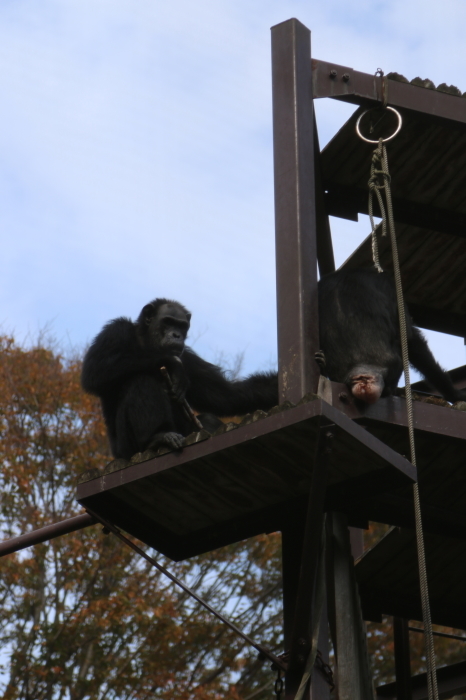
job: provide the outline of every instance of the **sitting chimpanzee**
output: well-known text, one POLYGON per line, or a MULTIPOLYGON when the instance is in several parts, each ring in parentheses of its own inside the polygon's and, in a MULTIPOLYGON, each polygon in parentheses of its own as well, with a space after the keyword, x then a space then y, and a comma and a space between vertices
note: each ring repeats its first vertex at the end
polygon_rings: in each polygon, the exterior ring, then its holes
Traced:
MULTIPOLYGON (((388 396, 394 393, 402 373, 402 360, 396 294, 393 281, 387 273, 378 273, 374 267, 350 270, 340 270, 323 277, 319 284, 320 343, 323 353, 316 357, 320 364, 326 363, 322 370, 331 380, 347 384, 355 398, 370 404, 375 402, 382 396, 388 396)), ((449 377, 440 367, 433 356, 422 333, 413 325, 406 309, 409 361, 450 403, 466 399, 466 390, 456 390, 449 377)))
POLYGON ((115 457, 129 458, 137 452, 156 447, 164 444, 176 449, 183 446, 183 437, 193 432, 193 425, 183 409, 183 399, 187 399, 195 410, 209 413, 200 415, 201 423, 211 430, 221 423, 214 416, 229 416, 251 412, 258 409, 267 410, 278 403, 278 385, 276 373, 258 373, 240 381, 229 381, 220 368, 205 361, 185 345, 191 314, 179 303, 163 299, 157 299, 144 307, 136 323, 126 318, 119 318, 109 322, 97 336, 85 355, 82 372, 82 385, 85 390, 100 397, 112 452, 115 457), (163 365, 168 371, 173 386, 169 390, 161 371, 163 365))

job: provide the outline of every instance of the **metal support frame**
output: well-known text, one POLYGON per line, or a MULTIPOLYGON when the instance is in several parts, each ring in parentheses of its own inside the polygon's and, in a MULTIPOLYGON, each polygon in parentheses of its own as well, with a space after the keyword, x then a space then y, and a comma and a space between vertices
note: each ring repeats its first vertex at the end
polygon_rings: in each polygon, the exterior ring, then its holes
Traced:
POLYGON ((96 520, 88 513, 84 513, 67 519, 10 539, 0 543, 0 557, 10 554, 40 543, 48 541, 57 537, 83 529, 91 525, 95 524, 96 520))
POLYGON ((409 635, 409 621, 400 617, 393 617, 394 648, 395 656, 396 690, 397 700, 412 700, 410 658, 409 635))
MULTIPOLYGON (((321 275, 334 271, 335 267, 328 213, 332 206, 332 193, 325 197, 320 168, 320 152, 313 103, 313 97, 330 97, 360 104, 381 101, 380 79, 347 68, 311 59, 310 31, 295 18, 272 27, 273 115, 279 387, 280 401, 298 402, 304 395, 318 390, 319 369, 313 355, 319 348, 319 328, 317 282, 317 263, 321 275)), ((285 649, 290 650, 289 663, 286 673, 286 700, 293 700, 299 686, 311 645, 312 618, 315 614, 316 575, 320 553, 326 494, 332 496, 332 490, 327 488, 326 458, 332 439, 331 421, 338 425, 344 412, 350 418, 361 417, 358 410, 338 385, 328 382, 328 402, 338 409, 327 407, 322 415, 321 432, 314 461, 307 513, 297 512, 288 518, 282 530, 285 649)), ((324 662, 328 661, 328 629, 330 625, 338 671, 338 700, 370 700, 373 694, 367 651, 346 516, 332 511, 327 518, 326 601, 321 616, 318 646, 324 662)), ((92 511, 0 543, 0 556, 86 527, 98 521, 228 625, 247 642, 284 670, 286 663, 243 633, 121 533, 117 526, 92 511)), ((390 87, 390 102, 464 129, 466 122, 466 102, 447 95, 433 107, 427 90, 413 93, 412 87, 397 83, 390 87)), ((419 677, 419 691, 412 693, 414 679, 410 677, 408 621, 394 617, 395 657, 397 682, 377 689, 377 697, 417 700, 426 697, 424 676, 419 677)), ((393 401, 380 403, 365 410, 365 417, 405 425, 403 412, 390 412, 393 401)), ((330 700, 330 686, 316 668, 304 695, 305 700, 330 700)), ((439 671, 444 673, 444 683, 458 689, 466 688, 464 663, 439 671)), ((444 421, 438 421, 432 431, 462 437, 463 423, 450 414, 444 421)), ((351 532, 353 555, 361 554, 361 530, 351 532)), ((336 196, 335 207, 341 207, 341 196, 336 196)), ((428 412, 431 408, 421 407, 420 411, 428 412)))
POLYGON ((333 581, 335 596, 335 619, 336 651, 338 674, 338 700, 372 700, 373 692, 369 661, 367 652, 365 624, 362 618, 358 592, 354 572, 354 564, 351 551, 347 520, 343 514, 333 513, 328 516, 330 518, 329 527, 331 531, 331 558, 333 566, 333 581))
POLYGON ((296 19, 291 19, 272 28, 273 125, 275 204, 277 299, 279 400, 288 400, 297 403, 306 393, 317 390, 319 370, 313 356, 319 348, 316 249, 316 217, 315 198, 311 195, 315 191, 312 81, 310 57, 310 31, 296 19))
MULTIPOLYGON (((285 613, 290 653, 288 669, 286 675, 286 700, 294 698, 302 678, 307 658, 311 649, 312 624, 314 614, 316 574, 321 547, 325 496, 327 477, 326 458, 331 448, 333 433, 332 426, 323 426, 321 432, 314 462, 313 477, 311 485, 305 522, 301 521, 298 525, 302 535, 297 541, 303 544, 294 551, 299 558, 295 560, 294 570, 295 578, 294 588, 295 598, 291 605, 288 605, 285 613), (292 630, 290 635, 290 623, 293 616, 292 630), (299 576, 296 581, 298 570, 299 576)), ((314 692, 311 697, 309 688, 305 697, 322 700, 329 697, 329 687, 322 687, 321 692, 317 693, 317 685, 311 682, 311 687, 314 686, 314 692)), ((327 635, 326 611, 322 611, 322 622, 327 635)))
MULTIPOLYGON (((291 19, 272 28, 273 113, 277 294, 279 399, 296 402, 309 391, 317 391, 320 373, 313 354, 319 349, 318 299, 317 294, 317 261, 322 275, 336 269, 320 171, 318 135, 313 108, 310 31, 295 19, 291 19)), ((326 488, 324 441, 321 436, 315 462, 306 522, 298 513, 283 531, 284 614, 285 648, 290 650, 290 664, 286 676, 286 699, 293 699, 299 685, 309 651, 316 571, 322 526, 324 501, 326 488)), ((364 671, 362 685, 370 688, 369 673, 361 652, 354 667, 354 656, 343 674, 343 687, 354 689, 359 682, 360 672, 364 671), (352 672, 358 680, 347 681, 352 672)), ((305 698, 328 700, 330 686, 316 677, 307 688, 305 698)), ((336 624, 341 642, 349 631, 342 632, 343 609, 337 604, 336 624)), ((357 594, 354 581, 348 579, 349 569, 343 585, 352 601, 357 594)), ((322 613, 321 637, 328 637, 327 610, 322 613)), ((350 625, 356 625, 360 611, 353 600, 350 625)), ((347 526, 342 524, 340 536, 345 529, 349 547, 347 526)))
MULTIPOLYGON (((382 102, 382 86, 381 79, 373 74, 367 74, 348 67, 324 61, 312 59, 313 91, 315 98, 329 97, 355 104, 364 104, 369 106, 382 102)), ((412 110, 431 119, 441 121, 450 127, 464 130, 466 126, 466 102, 453 95, 442 93, 436 99, 432 99, 432 91, 406 83, 395 81, 389 81, 389 104, 395 107, 412 110)))
MULTIPOLYGON (((466 661, 461 662, 438 668, 437 670, 439 694, 442 700, 461 695, 466 692, 466 661)), ((427 682, 426 673, 411 676, 411 682, 412 696, 413 700, 428 700, 427 682)), ((376 687, 376 696, 377 700, 398 700, 397 689, 397 683, 394 682, 376 687)))
MULTIPOLYGON (((313 106, 309 30, 295 18, 272 28, 273 115, 276 249, 279 399, 297 402, 309 391, 317 392, 319 370, 313 356, 319 348, 317 285, 317 256, 321 273, 333 271, 334 262, 330 231, 325 211, 318 159, 319 149, 313 106), (318 191, 322 193, 320 197, 312 195, 318 191)), ((310 645, 312 598, 322 524, 325 489, 325 468, 321 460, 322 452, 318 450, 306 521, 299 514, 283 529, 284 624, 286 649, 291 649, 289 670, 286 675, 286 698, 293 698, 300 683, 310 645)), ((329 685, 320 678, 312 686, 312 700, 329 698, 329 685)), ((322 624, 326 634, 327 626, 326 613, 322 613, 322 624)), ((309 687, 304 697, 311 698, 309 687)))

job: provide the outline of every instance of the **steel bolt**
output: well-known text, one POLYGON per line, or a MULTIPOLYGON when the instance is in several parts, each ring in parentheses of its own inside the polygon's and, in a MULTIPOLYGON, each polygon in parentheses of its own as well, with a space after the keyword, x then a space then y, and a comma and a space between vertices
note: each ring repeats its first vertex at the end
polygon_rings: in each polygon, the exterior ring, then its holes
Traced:
POLYGON ((348 82, 350 79, 350 75, 348 73, 344 73, 346 74, 343 74, 342 78, 344 82, 348 82))
POLYGON ((337 71, 334 69, 333 68, 330 72, 330 77, 331 79, 335 79, 337 76, 337 71))
POLYGON ((307 644, 307 640, 305 638, 301 638, 298 640, 298 644, 302 646, 305 646, 307 644))
POLYGON ((302 663, 305 661, 305 657, 301 654, 300 654, 297 656, 297 660, 302 663))
POLYGON ((340 392, 338 398, 339 398, 341 402, 346 403, 348 400, 348 394, 344 392, 340 392))

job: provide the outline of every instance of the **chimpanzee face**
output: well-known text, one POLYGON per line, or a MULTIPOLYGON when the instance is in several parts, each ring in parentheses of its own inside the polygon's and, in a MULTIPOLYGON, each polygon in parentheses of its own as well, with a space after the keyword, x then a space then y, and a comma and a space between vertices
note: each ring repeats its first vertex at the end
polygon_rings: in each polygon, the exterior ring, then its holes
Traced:
POLYGON ((190 324, 191 315, 186 313, 180 306, 170 302, 160 305, 154 315, 146 314, 147 336, 150 345, 157 349, 167 349, 171 354, 180 355, 183 351, 190 324))

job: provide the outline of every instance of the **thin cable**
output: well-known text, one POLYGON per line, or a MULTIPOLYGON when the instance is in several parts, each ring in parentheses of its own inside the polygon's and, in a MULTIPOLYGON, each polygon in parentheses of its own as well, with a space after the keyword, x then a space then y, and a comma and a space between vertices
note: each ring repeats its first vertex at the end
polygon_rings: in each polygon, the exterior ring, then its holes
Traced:
POLYGON ((138 546, 122 534, 118 528, 87 506, 86 510, 109 531, 114 534, 123 542, 183 590, 233 631, 240 636, 251 646, 283 670, 286 671, 287 666, 281 659, 271 652, 265 647, 253 640, 229 620, 205 601, 173 574, 156 560, 148 555, 138 546))
MULTIPOLYGON (((445 633, 433 630, 433 635, 445 638, 458 640, 461 641, 466 642, 466 636, 457 635, 449 633, 445 633)), ((408 630, 413 632, 424 633, 425 631, 424 629, 410 626, 408 626, 408 630)))
MULTIPOLYGON (((391 241, 396 293, 398 308, 403 367, 405 380, 405 389, 411 462, 416 468, 416 462, 413 407, 409 367, 407 332, 405 310, 393 212, 387 154, 383 139, 379 139, 379 144, 374 153, 375 158, 381 165, 380 173, 384 180, 388 219, 388 227, 391 241)), ((420 500, 418 481, 413 484, 416 535, 422 609, 425 634, 428 690, 429 700, 438 700, 435 651, 429 601, 428 586, 420 500)))

